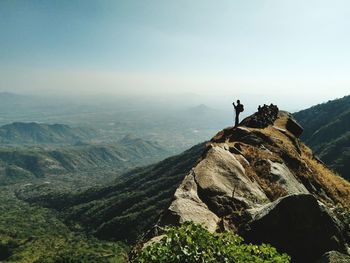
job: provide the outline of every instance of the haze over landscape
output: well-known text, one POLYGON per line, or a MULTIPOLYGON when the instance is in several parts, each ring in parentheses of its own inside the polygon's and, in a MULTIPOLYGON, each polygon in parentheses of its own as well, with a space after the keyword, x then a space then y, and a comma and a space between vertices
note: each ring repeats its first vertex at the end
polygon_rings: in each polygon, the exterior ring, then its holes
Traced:
POLYGON ((203 262, 224 263, 344 263, 350 261, 350 79, 348 70, 350 66, 350 2, 345 0, 250 0, 185 0, 173 1, 151 0, 0 0, 0 262, 35 263, 194 263, 203 262))
POLYGON ((16 1, 6 0, 0 2, 0 28, 2 33, 0 44, 1 90, 29 94, 84 95, 109 94, 140 95, 169 97, 190 93, 215 99, 218 104, 228 104, 232 98, 242 97, 255 103, 261 103, 267 100, 278 102, 284 109, 299 110, 324 101, 344 96, 348 92, 349 82, 346 69, 350 67, 349 37, 348 30, 350 22, 347 11, 350 7, 348 1, 219 1, 114 1, 16 1))

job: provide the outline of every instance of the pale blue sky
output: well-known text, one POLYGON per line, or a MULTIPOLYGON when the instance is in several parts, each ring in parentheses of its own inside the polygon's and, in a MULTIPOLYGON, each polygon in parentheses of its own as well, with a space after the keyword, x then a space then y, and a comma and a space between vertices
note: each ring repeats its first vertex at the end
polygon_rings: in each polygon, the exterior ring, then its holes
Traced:
POLYGON ((310 104, 349 94, 350 80, 350 1, 294 0, 224 0, 172 0, 127 0, 123 1, 111 0, 48 0, 34 1, 0 0, 0 90, 26 92, 62 93, 66 92, 92 94, 98 93, 135 94, 174 94, 191 93, 213 96, 219 95, 223 97, 247 94, 253 96, 269 95, 286 100, 301 98, 304 104, 310 104))

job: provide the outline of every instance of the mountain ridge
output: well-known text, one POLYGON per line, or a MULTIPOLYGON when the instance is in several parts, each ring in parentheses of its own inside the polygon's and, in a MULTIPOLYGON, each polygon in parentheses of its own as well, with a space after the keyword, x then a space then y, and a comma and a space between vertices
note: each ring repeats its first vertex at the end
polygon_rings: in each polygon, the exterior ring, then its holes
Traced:
POLYGON ((0 143, 7 144, 70 144, 75 143, 79 141, 87 140, 91 139, 97 135, 97 131, 89 128, 73 128, 67 125, 63 124, 47 124, 35 122, 15 122, 10 124, 4 125, 0 127, 0 143))
POLYGON ((347 254, 347 241, 349 237, 348 226, 340 221, 332 212, 339 206, 349 210, 350 198, 350 183, 335 174, 316 158, 311 150, 297 138, 302 129, 289 113, 280 111, 275 117, 272 110, 267 122, 265 114, 256 113, 242 121, 238 127, 229 127, 221 131, 208 142, 204 153, 177 189, 172 203, 166 211, 158 224, 162 226, 175 225, 190 221, 203 225, 210 231, 230 231, 237 232, 250 242, 257 243, 262 242, 271 244, 283 252, 288 252, 296 262, 311 262, 318 259, 329 250, 336 250, 347 254), (266 123, 263 127, 255 128, 256 123, 266 123), (334 235, 338 241, 334 243, 332 239, 334 235), (309 242, 313 242, 313 247, 308 247, 309 242), (318 237, 314 240, 310 240, 312 236, 318 237), (306 222, 313 222, 309 226, 306 222))
POLYGON ((2 167, 0 170, 0 183, 5 184, 9 184, 28 181, 28 180, 40 178, 44 179, 49 177, 52 179, 60 175, 91 173, 96 173, 90 178, 98 181, 98 175, 104 171, 114 172, 116 175, 136 166, 147 165, 169 156, 169 152, 159 146, 157 143, 153 144, 149 141, 145 141, 140 138, 126 145, 118 142, 105 144, 97 144, 81 143, 74 145, 63 146, 15 147, 11 146, 5 147, 0 147, 0 163, 2 167))
POLYGON ((349 171, 350 167, 350 96, 342 97, 344 98, 329 101, 295 113, 293 115, 304 127, 304 134, 300 137, 304 142, 314 150, 315 154, 331 168, 348 180, 350 180, 350 175, 349 171))

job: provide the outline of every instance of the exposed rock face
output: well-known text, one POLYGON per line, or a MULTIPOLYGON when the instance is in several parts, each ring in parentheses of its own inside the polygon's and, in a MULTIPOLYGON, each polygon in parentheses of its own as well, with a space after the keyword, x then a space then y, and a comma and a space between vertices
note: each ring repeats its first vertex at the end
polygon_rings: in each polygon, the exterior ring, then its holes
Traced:
POLYGON ((309 194, 300 194, 296 195, 290 195, 279 199, 256 210, 254 209, 250 210, 253 219, 245 225, 245 229, 241 229, 240 233, 247 241, 255 243, 268 242, 280 250, 286 252, 291 255, 295 262, 311 262, 319 258, 320 255, 330 250, 336 250, 346 253, 346 248, 344 244, 344 239, 341 232, 342 228, 341 223, 332 217, 329 212, 325 207, 318 204, 316 198, 309 194))
POLYGON ((311 150, 301 143, 298 138, 302 129, 291 117, 290 113, 280 112, 275 120, 264 128, 255 128, 244 126, 226 128, 213 137, 200 159, 175 193, 174 200, 159 222, 164 225, 181 223, 188 220, 205 225, 210 231, 232 230, 242 232, 250 241, 272 243, 283 251, 287 251, 300 261, 305 259, 299 256, 304 253, 307 260, 320 258, 325 251, 336 250, 345 252, 345 243, 341 233, 342 229, 341 225, 333 214, 328 213, 328 209, 340 204, 346 207, 350 207, 350 183, 335 175, 325 166, 316 160, 311 150))
POLYGON ((288 194, 299 193, 309 193, 309 192, 303 184, 301 184, 284 163, 273 162, 269 160, 268 160, 271 166, 270 174, 274 181, 280 185, 288 194))
POLYGON ((195 183, 194 176, 193 172, 186 176, 186 177, 175 193, 175 199, 172 203, 165 215, 164 215, 161 223, 165 225, 182 223, 188 221, 193 221, 202 224, 208 228, 212 233, 216 229, 219 219, 215 214, 210 211, 205 203, 198 197, 197 188, 197 184, 195 183))
POLYGON ((214 211, 220 216, 224 216, 233 212, 238 204, 244 208, 251 207, 259 203, 265 203, 268 199, 264 192, 257 182, 251 181, 245 174, 245 170, 244 168, 235 156, 228 151, 218 146, 213 146, 207 153, 206 157, 194 168, 194 177, 198 187, 198 193, 201 198, 206 201, 210 209, 214 211))
POLYGON ((349 263, 350 261, 350 256, 340 253, 336 251, 330 251, 326 253, 322 256, 323 257, 314 263, 349 263))

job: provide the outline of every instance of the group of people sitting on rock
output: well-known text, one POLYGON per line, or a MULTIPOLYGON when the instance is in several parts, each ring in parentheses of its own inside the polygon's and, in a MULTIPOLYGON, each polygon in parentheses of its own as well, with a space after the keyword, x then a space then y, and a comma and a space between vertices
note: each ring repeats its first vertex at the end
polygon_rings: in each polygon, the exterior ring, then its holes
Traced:
POLYGON ((269 106, 265 104, 261 107, 259 104, 258 111, 258 115, 261 115, 262 118, 270 118, 275 120, 278 116, 278 114, 279 110, 277 106, 271 103, 269 106))
MULTIPOLYGON (((258 112, 257 112, 251 116, 247 122, 248 123, 250 127, 263 128, 264 128, 274 123, 278 116, 279 108, 275 105, 271 103, 272 104, 268 105, 265 104, 262 106, 259 105, 258 110, 258 112)), ((235 126, 238 126, 239 122, 239 114, 244 111, 244 106, 240 102, 240 100, 237 100, 237 106, 233 101, 233 105, 235 110, 236 115, 235 116, 235 126)))

